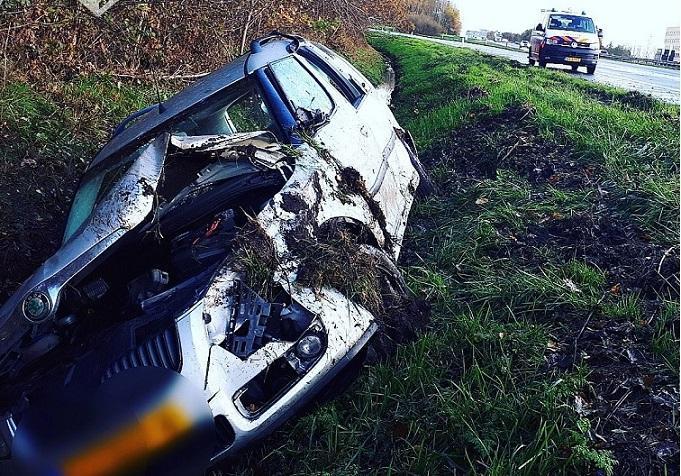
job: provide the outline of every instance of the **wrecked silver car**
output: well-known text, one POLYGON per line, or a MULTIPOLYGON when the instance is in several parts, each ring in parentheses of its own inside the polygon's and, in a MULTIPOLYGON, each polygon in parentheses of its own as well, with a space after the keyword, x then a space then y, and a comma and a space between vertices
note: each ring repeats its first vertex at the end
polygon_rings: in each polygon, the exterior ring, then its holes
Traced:
MULTIPOLYGON (((372 337, 381 327, 391 328, 390 313, 411 314, 408 292, 395 266, 415 192, 429 188, 409 135, 399 127, 384 99, 354 67, 329 49, 294 36, 277 34, 252 42, 250 52, 165 101, 129 116, 88 167, 73 201, 61 248, 32 275, 0 310, 0 471, 24 453, 24 464, 37 450, 51 454, 41 464, 71 474, 99 474, 64 470, 97 466, 102 474, 115 473, 135 459, 146 458, 129 440, 135 436, 150 453, 170 446, 208 413, 208 433, 217 436, 207 451, 211 465, 266 434, 320 393, 329 394, 365 354, 372 337), (78 430, 80 440, 49 453, 45 442, 71 438, 59 432, 44 436, 32 408, 48 394, 95 395, 100 387, 141 369, 149 371, 133 381, 122 379, 117 399, 135 410, 135 431, 121 429, 123 417, 107 421, 94 434, 78 430), (164 412, 176 383, 150 371, 176 374, 193 389, 173 394, 173 412, 164 412), (138 405, 135 401, 156 392, 156 397, 138 405), (117 457, 107 457, 108 445, 117 457)), ((40 408, 54 411, 56 396, 40 408)), ((382 339, 400 339, 387 330, 382 339)), ((419 319, 405 325, 413 333, 419 319)))

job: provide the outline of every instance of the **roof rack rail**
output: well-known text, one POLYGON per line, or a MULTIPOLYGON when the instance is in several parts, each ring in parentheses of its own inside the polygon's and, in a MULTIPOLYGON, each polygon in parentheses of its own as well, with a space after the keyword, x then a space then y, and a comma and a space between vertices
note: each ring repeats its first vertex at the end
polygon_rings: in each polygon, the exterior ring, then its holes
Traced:
POLYGON ((276 39, 281 38, 287 38, 293 41, 289 47, 289 51, 293 52, 299 50, 301 42, 305 42, 304 38, 298 35, 284 33, 276 30, 273 30, 270 34, 258 39, 253 40, 250 45, 251 52, 256 53, 261 50, 261 47, 265 44, 276 39))

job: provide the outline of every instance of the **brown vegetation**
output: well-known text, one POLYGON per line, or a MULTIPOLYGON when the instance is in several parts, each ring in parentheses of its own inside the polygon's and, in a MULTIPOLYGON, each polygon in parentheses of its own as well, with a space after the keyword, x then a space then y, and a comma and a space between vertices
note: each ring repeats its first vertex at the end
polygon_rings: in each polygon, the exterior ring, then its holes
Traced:
POLYGON ((336 47, 347 49, 364 42, 363 33, 370 24, 382 23, 398 25, 405 21, 406 9, 403 1, 377 0, 317 0, 313 1, 293 0, 199 0, 191 2, 169 1, 165 2, 121 0, 100 18, 95 17, 76 0, 8 0, 0 8, 0 41, 4 48, 0 65, 3 79, 24 79, 45 84, 54 80, 67 80, 82 73, 107 73, 123 79, 149 79, 151 72, 163 78, 194 75, 212 70, 246 50, 251 39, 276 29, 305 35, 336 47))
POLYGON ((461 20, 460 11, 452 4, 450 0, 409 0, 408 11, 409 9, 409 21, 412 25, 414 32, 427 35, 438 35, 443 33, 460 34, 461 30, 461 20))

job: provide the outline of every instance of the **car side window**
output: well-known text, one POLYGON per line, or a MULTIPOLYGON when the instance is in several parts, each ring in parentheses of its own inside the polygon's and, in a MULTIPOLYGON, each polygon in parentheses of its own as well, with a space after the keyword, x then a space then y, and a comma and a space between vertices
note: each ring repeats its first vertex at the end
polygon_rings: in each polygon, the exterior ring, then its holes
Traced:
POLYGON ((174 134, 198 135, 229 134, 240 132, 263 130, 274 130, 271 117, 259 92, 253 85, 245 83, 232 88, 222 96, 212 100, 174 126, 172 130, 174 134))
POLYGON ((340 71, 348 81, 352 83, 359 90, 364 92, 369 90, 372 84, 351 64, 344 58, 332 50, 321 44, 314 43, 316 48, 327 56, 330 61, 329 62, 334 65, 335 69, 340 71))
POLYGON ((365 94, 363 90, 359 87, 348 77, 344 77, 329 64, 324 62, 323 60, 310 51, 302 50, 301 52, 307 63, 323 78, 344 96, 353 106, 358 106, 365 94))
POLYGON ((263 130, 273 130, 272 121, 267 108, 260 95, 254 89, 229 106, 226 111, 226 117, 232 129, 238 132, 245 132, 263 130))
POLYGON ((327 115, 331 114, 333 110, 333 102, 327 93, 315 78, 293 57, 287 57, 287 58, 271 63, 270 68, 274 75, 282 91, 288 100, 293 110, 297 114, 301 110, 307 112, 313 112, 318 111, 327 115))

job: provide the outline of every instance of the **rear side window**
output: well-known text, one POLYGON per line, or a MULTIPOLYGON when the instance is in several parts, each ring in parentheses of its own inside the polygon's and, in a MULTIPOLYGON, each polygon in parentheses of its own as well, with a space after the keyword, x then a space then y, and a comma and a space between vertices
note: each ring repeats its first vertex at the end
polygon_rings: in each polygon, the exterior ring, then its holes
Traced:
POLYGON ((365 93, 349 76, 345 76, 336 70, 329 64, 324 61, 309 50, 302 50, 301 52, 308 64, 347 99, 353 106, 358 106, 365 93))
POLYGON ((294 112, 298 113, 301 109, 306 112, 310 112, 319 111, 328 115, 333 111, 333 103, 331 99, 323 88, 311 74, 293 57, 287 57, 287 58, 270 64, 270 68, 274 75, 282 91, 288 100, 294 112))
POLYGON ((337 53, 323 45, 315 43, 315 47, 328 57, 328 62, 333 65, 335 69, 340 71, 346 78, 364 91, 367 91, 371 88, 370 83, 365 76, 361 73, 348 61, 343 57, 337 53))

